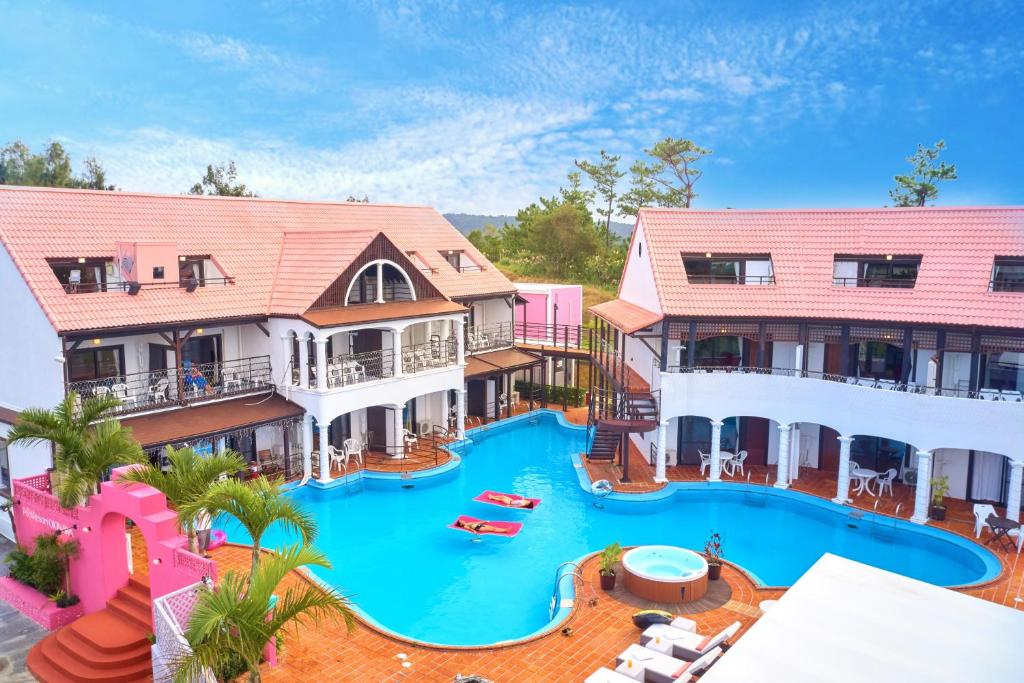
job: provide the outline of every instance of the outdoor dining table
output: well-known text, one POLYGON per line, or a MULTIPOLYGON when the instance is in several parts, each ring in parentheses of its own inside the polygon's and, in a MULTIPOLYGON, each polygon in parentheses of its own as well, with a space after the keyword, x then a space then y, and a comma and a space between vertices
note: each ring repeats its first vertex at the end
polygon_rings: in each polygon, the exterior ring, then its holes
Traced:
POLYGON ((859 467, 851 472, 851 478, 856 479, 855 486, 855 493, 860 494, 866 490, 869 495, 875 495, 871 487, 871 482, 879 476, 878 471, 859 467))
POLYGON ((1014 542, 1009 536, 1010 531, 1021 529, 1021 523, 1006 517, 1001 517, 994 515, 989 515, 986 521, 988 525, 993 531, 993 536, 985 544, 990 544, 998 540, 1004 549, 1012 550, 1015 546, 1014 542))

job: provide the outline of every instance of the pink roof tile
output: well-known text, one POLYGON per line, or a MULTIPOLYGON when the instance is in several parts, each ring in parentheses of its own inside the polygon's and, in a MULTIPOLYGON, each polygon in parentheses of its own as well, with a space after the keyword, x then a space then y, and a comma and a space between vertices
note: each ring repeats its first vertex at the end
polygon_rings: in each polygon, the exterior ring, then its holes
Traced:
POLYGON ((109 192, 0 186, 0 239, 53 325, 60 332, 164 324, 177 322, 254 317, 306 309, 329 283, 330 270, 336 276, 372 237, 381 232, 404 252, 415 251, 435 271, 426 277, 448 298, 463 298, 512 293, 515 287, 433 208, 427 207, 109 192), (210 254, 236 284, 203 287, 190 294, 179 288, 145 288, 135 296, 117 292, 67 294, 53 274, 46 258, 115 257, 117 242, 174 242, 181 254, 210 254), (446 262, 438 250, 461 250, 485 268, 480 272, 460 273, 446 262))
POLYGON ((988 291, 995 256, 1024 256, 1024 207, 906 208, 902 209, 744 210, 643 209, 638 218, 648 241, 659 301, 666 315, 684 316, 834 319, 1024 328, 1024 294, 988 291), (832 284, 834 255, 918 255, 922 257, 916 284, 912 289, 838 287, 832 284), (704 253, 771 254, 776 283, 772 285, 688 284, 681 254, 704 253))
POLYGON ((591 307, 590 310, 597 316, 607 321, 620 330, 630 334, 659 322, 664 317, 660 314, 621 299, 615 299, 591 307))

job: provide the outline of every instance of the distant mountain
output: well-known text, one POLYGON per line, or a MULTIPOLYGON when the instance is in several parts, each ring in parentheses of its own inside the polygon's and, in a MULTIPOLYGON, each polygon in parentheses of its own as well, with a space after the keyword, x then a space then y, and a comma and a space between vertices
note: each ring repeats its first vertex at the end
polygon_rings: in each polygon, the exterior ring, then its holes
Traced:
MULTIPOLYGON (((500 215, 482 215, 458 213, 448 213, 443 216, 463 234, 467 234, 473 230, 482 228, 488 223, 500 228, 504 223, 517 224, 516 216, 500 215)), ((633 228, 633 223, 628 223, 612 221, 611 226, 614 233, 629 238, 633 228)))

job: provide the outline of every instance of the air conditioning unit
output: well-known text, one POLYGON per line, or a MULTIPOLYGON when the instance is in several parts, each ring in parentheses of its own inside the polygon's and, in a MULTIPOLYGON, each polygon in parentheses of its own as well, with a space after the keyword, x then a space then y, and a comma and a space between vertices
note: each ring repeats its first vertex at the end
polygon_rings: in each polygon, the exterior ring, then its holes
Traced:
POLYGON ((918 474, 918 469, 905 469, 902 476, 903 483, 910 486, 914 486, 917 484, 918 474))
POLYGON ((431 432, 432 426, 430 421, 426 420, 421 420, 419 423, 419 430, 420 436, 429 436, 431 432))

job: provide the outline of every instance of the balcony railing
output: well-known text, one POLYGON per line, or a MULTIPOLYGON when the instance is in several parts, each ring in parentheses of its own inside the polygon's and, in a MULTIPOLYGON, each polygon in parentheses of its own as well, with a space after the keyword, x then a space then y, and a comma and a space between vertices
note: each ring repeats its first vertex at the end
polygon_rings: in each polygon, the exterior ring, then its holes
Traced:
POLYGON ((695 367, 669 366, 665 372, 687 374, 710 373, 726 373, 776 375, 809 378, 853 385, 872 389, 941 396, 1001 401, 1024 402, 1024 392, 1020 391, 984 388, 973 390, 963 387, 932 387, 911 382, 903 383, 895 380, 846 376, 839 374, 783 368, 767 368, 724 366, 701 366, 695 367))
POLYGON ((833 277, 833 286, 841 287, 864 288, 914 288, 916 282, 916 278, 880 278, 874 277, 870 278, 856 277, 833 277))
POLYGON ((581 350, 587 350, 594 347, 594 332, 592 328, 588 328, 577 325, 557 324, 529 323, 524 321, 518 321, 513 325, 514 341, 521 344, 547 346, 581 350))
POLYGON ((393 377, 393 351, 389 350, 377 350, 359 353, 338 355, 328 359, 328 365, 327 384, 329 388, 338 388, 393 377))
POLYGON ((402 349, 403 373, 414 373, 426 370, 451 366, 457 364, 457 346, 454 339, 436 339, 427 343, 409 346, 402 349))
POLYGON ((512 321, 500 323, 494 325, 467 327, 466 332, 466 351, 470 354, 479 353, 509 347, 513 345, 513 334, 512 321))
POLYGON ((771 285, 775 284, 775 277, 773 273, 769 275, 687 275, 689 284, 724 284, 747 285, 771 285))
POLYGON ((1009 292, 1024 293, 1024 279, 997 278, 990 280, 989 286, 990 291, 995 292, 1009 292))
POLYGON ((180 368, 172 368, 90 380, 67 382, 67 392, 73 391, 83 398, 113 394, 122 404, 110 412, 115 415, 139 412, 177 405, 193 404, 228 397, 266 391, 274 386, 269 355, 201 364, 187 364, 180 368))
MULTIPOLYGON (((66 283, 62 285, 66 293, 70 294, 108 292, 128 292, 132 290, 133 285, 139 290, 165 289, 188 288, 190 283, 189 279, 168 280, 163 282, 141 283, 133 283, 125 281, 117 281, 80 283, 66 283)), ((195 286, 199 287, 235 284, 235 279, 231 277, 208 277, 201 280, 195 279, 195 286)))

